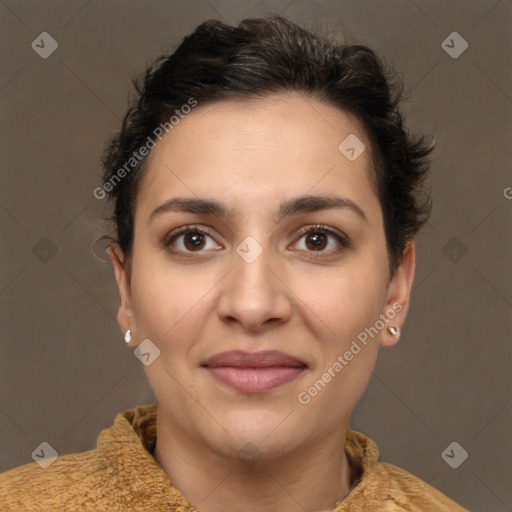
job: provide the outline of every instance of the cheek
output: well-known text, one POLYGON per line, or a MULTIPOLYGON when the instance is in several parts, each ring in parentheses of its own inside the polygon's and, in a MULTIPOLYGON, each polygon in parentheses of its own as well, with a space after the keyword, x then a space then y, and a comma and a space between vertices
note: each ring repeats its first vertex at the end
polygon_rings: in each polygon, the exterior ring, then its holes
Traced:
POLYGON ((335 403, 339 404, 341 409, 350 410, 355 406, 368 384, 377 359, 380 333, 372 329, 380 316, 386 295, 386 275, 378 259, 360 258, 355 264, 333 271, 321 289, 322 294, 317 287, 315 295, 310 292, 308 300, 315 304, 314 310, 329 328, 321 340, 321 362, 312 383, 320 381, 327 382, 326 392, 318 396, 318 406, 328 409, 335 403))
POLYGON ((386 295, 386 285, 381 269, 378 264, 372 261, 363 262, 362 259, 355 263, 330 269, 326 273, 325 269, 315 269, 311 272, 303 273, 296 277, 296 282, 293 288, 311 313, 311 318, 316 317, 322 321, 317 323, 316 331, 321 328, 324 334, 319 337, 326 339, 333 339, 339 349, 344 342, 353 338, 361 331, 373 324, 379 316, 386 295))
POLYGON ((208 292, 216 282, 215 276, 208 269, 200 270, 194 265, 174 265, 163 257, 144 258, 142 254, 132 272, 132 297, 136 319, 137 328, 141 336, 153 339, 157 342, 168 344, 170 340, 193 338, 196 331, 200 331, 201 327, 200 320, 206 318, 203 309, 208 297, 208 292))
POLYGON ((384 298, 385 287, 377 269, 366 266, 364 272, 333 272, 323 287, 303 287, 304 302, 308 307, 308 317, 314 327, 313 335, 316 339, 316 362, 314 371, 301 390, 302 404, 306 401, 322 412, 332 425, 340 421, 342 416, 353 410, 367 386, 377 361, 380 333, 375 335, 370 329, 379 318, 384 298))

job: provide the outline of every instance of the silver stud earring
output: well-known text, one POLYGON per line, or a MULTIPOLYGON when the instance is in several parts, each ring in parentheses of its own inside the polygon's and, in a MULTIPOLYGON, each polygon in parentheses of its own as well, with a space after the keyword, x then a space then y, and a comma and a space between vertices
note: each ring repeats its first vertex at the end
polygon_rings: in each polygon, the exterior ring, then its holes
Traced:
POLYGON ((124 336, 124 340, 127 344, 130 343, 131 339, 131 330, 127 330, 124 336))
POLYGON ((388 331, 393 335, 397 337, 401 336, 400 335, 400 328, 398 327, 388 327, 388 331))

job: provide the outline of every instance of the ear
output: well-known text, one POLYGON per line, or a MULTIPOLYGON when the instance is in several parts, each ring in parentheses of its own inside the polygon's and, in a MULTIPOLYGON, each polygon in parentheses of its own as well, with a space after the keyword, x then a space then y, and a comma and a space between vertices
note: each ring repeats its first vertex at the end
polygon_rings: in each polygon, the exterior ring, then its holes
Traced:
POLYGON ((106 251, 108 256, 113 265, 121 302, 118 310, 117 319, 119 325, 124 334, 130 328, 133 340, 135 337, 135 316, 132 304, 131 293, 130 271, 129 267, 126 263, 124 255, 122 250, 118 244, 111 244, 106 251))
POLYGON ((380 339, 380 345, 386 347, 391 347, 397 343, 399 336, 394 335, 388 331, 387 327, 397 327, 401 330, 405 321, 409 307, 411 290, 415 272, 415 245, 413 241, 408 241, 404 250, 401 263, 395 272, 391 277, 388 286, 388 291, 386 304, 383 312, 389 320, 388 321, 380 339), (391 312, 396 312, 392 319, 391 312))

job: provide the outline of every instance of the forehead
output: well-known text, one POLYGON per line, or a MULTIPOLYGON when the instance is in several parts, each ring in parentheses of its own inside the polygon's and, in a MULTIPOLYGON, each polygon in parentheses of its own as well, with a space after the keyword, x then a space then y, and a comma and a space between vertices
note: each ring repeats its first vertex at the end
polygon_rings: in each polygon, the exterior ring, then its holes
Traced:
POLYGON ((374 188, 374 174, 369 144, 363 130, 354 116, 310 97, 295 93, 284 93, 254 100, 224 100, 198 107, 181 119, 157 144, 149 156, 137 199, 137 210, 147 215, 150 209, 173 196, 206 197, 221 196, 225 203, 254 208, 266 205, 273 200, 281 201, 290 196, 311 193, 327 194, 336 191, 357 201, 379 207, 374 188))

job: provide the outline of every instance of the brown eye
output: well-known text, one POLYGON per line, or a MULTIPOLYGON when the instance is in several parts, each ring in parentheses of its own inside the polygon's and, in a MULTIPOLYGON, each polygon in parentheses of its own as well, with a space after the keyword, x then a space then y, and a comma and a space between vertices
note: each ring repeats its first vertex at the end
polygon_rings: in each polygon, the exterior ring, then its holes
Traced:
POLYGON ((330 254, 341 252, 344 249, 349 247, 349 238, 342 233, 321 225, 303 229, 299 234, 300 235, 299 244, 304 240, 304 247, 299 247, 299 249, 309 252, 316 252, 330 254), (334 241, 334 245, 330 242, 334 241), (334 247, 327 247, 332 245, 334 247))
POLYGON ((169 234, 164 241, 164 245, 169 248, 172 252, 184 254, 195 252, 197 253, 204 252, 203 249, 217 249, 222 248, 217 244, 216 244, 210 234, 205 230, 192 226, 186 226, 169 234))
POLYGON ((184 240, 183 244, 187 250, 193 251, 204 248, 205 243, 204 234, 191 232, 185 234, 183 238, 184 240))
POLYGON ((310 249, 314 251, 323 250, 326 246, 328 242, 328 238, 326 234, 317 232, 312 232, 306 236, 306 246, 310 249))

